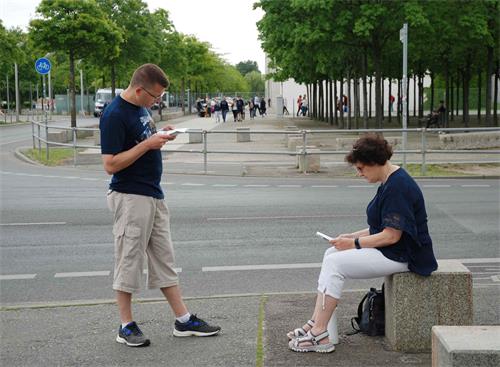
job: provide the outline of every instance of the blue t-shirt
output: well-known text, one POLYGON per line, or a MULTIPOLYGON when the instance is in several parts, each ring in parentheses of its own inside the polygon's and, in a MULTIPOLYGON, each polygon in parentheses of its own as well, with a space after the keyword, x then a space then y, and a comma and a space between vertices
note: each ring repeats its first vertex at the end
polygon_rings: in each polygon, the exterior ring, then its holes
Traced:
POLYGON ((380 185, 375 196, 367 207, 367 216, 370 234, 381 233, 386 226, 402 231, 402 236, 398 242, 389 246, 378 248, 387 258, 400 262, 408 262, 409 270, 422 275, 428 275, 437 268, 437 262, 433 252, 432 241, 428 232, 427 217, 423 195, 419 187, 404 169, 400 168, 391 174, 385 183, 380 185))
MULTIPOLYGON (((115 155, 130 149, 156 132, 154 122, 146 108, 137 106, 126 101, 118 95, 105 110, 100 120, 101 142, 101 153, 115 155)), ((113 175, 109 186, 112 190, 125 193, 149 196, 159 199, 163 199, 164 195, 160 185, 162 170, 161 150, 149 150, 132 164, 113 175)))

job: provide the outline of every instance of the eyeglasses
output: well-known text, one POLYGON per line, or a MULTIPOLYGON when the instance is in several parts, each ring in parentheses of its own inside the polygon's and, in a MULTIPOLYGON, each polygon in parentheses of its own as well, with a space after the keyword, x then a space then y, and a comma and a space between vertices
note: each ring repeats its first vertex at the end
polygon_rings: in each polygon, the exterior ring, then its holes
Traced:
POLYGON ((164 95, 165 95, 165 91, 163 92, 158 96, 153 95, 152 93, 145 88, 143 87, 140 88, 142 89, 148 93, 153 99, 154 97, 154 100, 161 100, 164 95))

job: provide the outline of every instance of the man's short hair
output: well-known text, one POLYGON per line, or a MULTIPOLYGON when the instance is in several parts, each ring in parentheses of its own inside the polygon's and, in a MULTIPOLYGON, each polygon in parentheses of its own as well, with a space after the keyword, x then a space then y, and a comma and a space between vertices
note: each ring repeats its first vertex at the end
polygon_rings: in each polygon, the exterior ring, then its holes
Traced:
POLYGON ((158 66, 154 64, 149 63, 141 66, 137 68, 134 72, 131 80, 130 85, 134 87, 137 86, 142 86, 147 88, 151 88, 158 84, 167 89, 169 86, 169 82, 168 78, 162 69, 158 66))

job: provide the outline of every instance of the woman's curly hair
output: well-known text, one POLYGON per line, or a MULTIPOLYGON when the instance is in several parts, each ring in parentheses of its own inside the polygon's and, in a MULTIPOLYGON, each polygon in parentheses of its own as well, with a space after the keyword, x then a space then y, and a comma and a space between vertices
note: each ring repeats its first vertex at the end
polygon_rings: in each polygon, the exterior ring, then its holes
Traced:
POLYGON ((345 157, 346 162, 352 165, 359 162, 360 163, 371 166, 376 165, 383 165, 391 158, 393 153, 392 148, 388 142, 384 139, 382 135, 371 133, 372 134, 367 134, 358 139, 353 145, 352 149, 345 157))

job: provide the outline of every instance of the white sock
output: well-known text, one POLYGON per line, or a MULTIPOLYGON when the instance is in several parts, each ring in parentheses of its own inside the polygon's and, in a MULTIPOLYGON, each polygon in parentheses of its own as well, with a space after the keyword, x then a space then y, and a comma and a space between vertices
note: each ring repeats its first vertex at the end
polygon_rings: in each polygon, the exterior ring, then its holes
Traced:
POLYGON ((187 313, 186 314, 176 318, 176 320, 180 322, 181 323, 185 323, 189 321, 191 315, 189 312, 187 313))
POLYGON ((131 320, 131 322, 123 323, 121 324, 122 328, 124 328, 132 322, 131 320))

